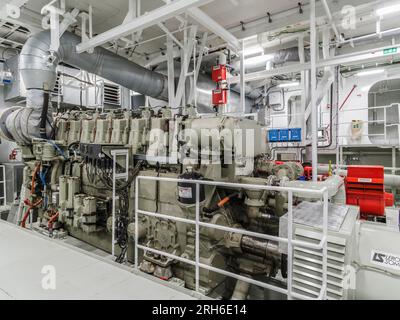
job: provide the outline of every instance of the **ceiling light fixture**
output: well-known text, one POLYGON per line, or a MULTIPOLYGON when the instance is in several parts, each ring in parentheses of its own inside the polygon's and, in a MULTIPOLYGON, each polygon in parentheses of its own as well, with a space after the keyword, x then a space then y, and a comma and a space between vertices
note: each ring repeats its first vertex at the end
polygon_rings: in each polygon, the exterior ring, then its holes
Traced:
POLYGON ((400 3, 396 3, 398 4, 395 4, 380 8, 376 10, 376 15, 381 17, 390 14, 392 14, 400 12, 400 3))
POLYGON ((248 67, 255 66, 265 62, 273 60, 274 56, 273 54, 268 54, 266 55, 256 56, 245 60, 245 66, 248 67))
POLYGON ((296 81, 292 81, 294 82, 288 82, 279 84, 278 87, 281 88, 285 88, 298 87, 300 84, 300 82, 296 81))

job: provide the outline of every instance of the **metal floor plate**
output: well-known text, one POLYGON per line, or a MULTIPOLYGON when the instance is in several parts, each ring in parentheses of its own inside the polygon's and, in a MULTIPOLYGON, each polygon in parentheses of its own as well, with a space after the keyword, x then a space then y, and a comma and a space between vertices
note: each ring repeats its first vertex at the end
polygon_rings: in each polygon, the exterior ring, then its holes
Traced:
POLYGON ((130 272, 111 262, 108 262, 55 240, 51 240, 9 224, 0 220, 0 299, 105 299, 120 300, 124 299, 141 300, 151 299, 174 300, 196 299, 185 290, 177 290, 159 282, 130 272), (43 278, 47 276, 41 272, 45 266, 54 266, 55 270, 56 288, 47 290, 42 287, 43 278))

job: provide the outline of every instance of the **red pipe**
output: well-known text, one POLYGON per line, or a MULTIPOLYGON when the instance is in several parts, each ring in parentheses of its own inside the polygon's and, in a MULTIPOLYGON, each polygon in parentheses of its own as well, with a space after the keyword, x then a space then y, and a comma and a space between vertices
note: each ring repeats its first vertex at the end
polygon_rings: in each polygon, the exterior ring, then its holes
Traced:
POLYGON ((26 222, 29 216, 31 209, 31 207, 29 207, 26 211, 21 222, 21 226, 22 228, 26 228, 26 222))
MULTIPOLYGON (((21 227, 24 228, 26 227, 26 222, 29 216, 31 209, 35 208, 36 207, 42 203, 42 199, 39 199, 36 203, 32 203, 29 199, 25 199, 24 202, 24 204, 28 206, 28 208, 25 213, 22 220, 21 221, 21 227)), ((40 168, 40 163, 38 163, 33 173, 31 183, 31 195, 33 195, 35 190, 35 182, 36 176, 40 168)))
MULTIPOLYGON (((340 111, 344 106, 357 87, 357 85, 353 85, 353 87, 346 97, 345 99, 339 108, 338 111, 340 111)), ((329 124, 326 129, 329 129, 331 124, 329 124)), ((332 123, 334 119, 335 120, 337 116, 335 115, 336 116, 332 119, 332 123)))
POLYGON ((48 223, 48 229, 51 230, 54 222, 56 221, 59 215, 59 212, 56 212, 50 219, 48 223))
POLYGON ((31 209, 35 208, 36 207, 42 203, 42 199, 38 200, 37 202, 32 204, 27 198, 24 202, 25 204, 29 206, 24 215, 22 220, 21 221, 21 227, 24 228, 26 227, 26 222, 29 216, 31 209))
POLYGON ((357 87, 357 85, 353 85, 353 87, 349 93, 346 97, 342 104, 341 105, 339 109, 339 111, 341 110, 348 100, 354 91, 357 87))
POLYGON ((36 176, 40 168, 40 162, 35 168, 34 172, 32 176, 31 189, 31 194, 35 193, 34 192, 35 182, 36 176))

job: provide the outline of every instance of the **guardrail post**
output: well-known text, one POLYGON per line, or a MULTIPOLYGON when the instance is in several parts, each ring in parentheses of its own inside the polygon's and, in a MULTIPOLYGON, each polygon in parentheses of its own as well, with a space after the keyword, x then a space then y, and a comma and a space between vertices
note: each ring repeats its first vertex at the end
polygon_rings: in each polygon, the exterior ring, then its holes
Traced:
POLYGON ((134 250, 135 258, 134 256, 135 265, 135 269, 138 270, 138 243, 139 235, 138 237, 139 228, 138 223, 139 225, 138 218, 138 213, 139 207, 138 202, 139 194, 138 189, 139 191, 139 181, 140 177, 137 177, 135 183, 135 238, 134 242, 135 242, 134 246, 134 250))
POLYGON ((1 185, 2 183, 3 195, 1 198, 3 207, 4 206, 8 205, 7 204, 6 186, 6 175, 5 166, 3 165, 1 165, 2 173, 2 180, 0 183, 1 185))
POLYGON ((327 283, 327 273, 328 247, 327 249, 328 243, 328 203, 329 205, 328 198, 328 190, 325 190, 323 194, 323 238, 325 239, 323 247, 323 270, 322 268, 323 278, 322 288, 323 292, 322 295, 322 299, 325 300, 326 299, 327 283))
POLYGON ((293 233, 293 220, 292 222, 293 216, 292 218, 293 195, 292 191, 288 191, 288 228, 287 232, 288 240, 287 248, 288 254, 288 258, 287 256, 288 261, 287 268, 288 268, 287 275, 287 299, 290 300, 292 299, 292 279, 293 265, 292 267, 293 261, 293 255, 292 257, 293 251, 292 241, 293 233))
POLYGON ((195 228, 196 228, 195 234, 196 232, 195 252, 196 265, 195 266, 195 284, 196 292, 200 291, 199 290, 199 257, 200 251, 199 253, 200 242, 199 229, 200 211, 200 207, 199 200, 200 202, 199 189, 199 183, 196 183, 196 224, 195 228))
POLYGON ((116 217, 115 219, 116 211, 115 213, 116 199, 116 192, 115 188, 116 180, 115 176, 116 174, 116 155, 113 155, 113 181, 112 200, 112 256, 114 259, 115 255, 115 223, 116 217))

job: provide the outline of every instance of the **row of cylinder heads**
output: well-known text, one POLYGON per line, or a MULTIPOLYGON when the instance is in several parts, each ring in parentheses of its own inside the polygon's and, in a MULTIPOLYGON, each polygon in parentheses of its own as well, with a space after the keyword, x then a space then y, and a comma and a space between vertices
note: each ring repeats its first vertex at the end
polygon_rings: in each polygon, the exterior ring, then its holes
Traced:
POLYGON ((61 210, 64 223, 77 227, 81 227, 86 232, 94 232, 96 228, 97 214, 96 216, 97 208, 97 201, 95 197, 80 193, 80 178, 73 176, 60 176, 59 181, 59 206, 61 210))
POLYGON ((161 118, 152 117, 150 110, 146 109, 142 111, 142 118, 133 118, 130 112, 125 112, 122 114, 109 113, 100 115, 99 113, 90 114, 86 112, 78 112, 69 114, 67 117, 64 115, 56 119, 56 134, 55 139, 62 142, 67 145, 78 142, 85 143, 123 145, 129 144, 138 150, 143 146, 148 144, 150 128, 164 129, 166 127, 155 122, 165 121, 171 117, 170 112, 165 112, 161 118))

